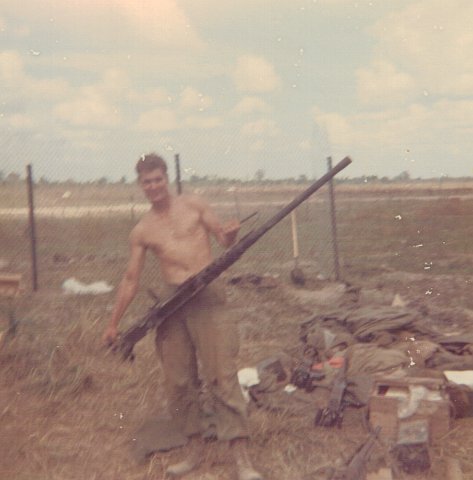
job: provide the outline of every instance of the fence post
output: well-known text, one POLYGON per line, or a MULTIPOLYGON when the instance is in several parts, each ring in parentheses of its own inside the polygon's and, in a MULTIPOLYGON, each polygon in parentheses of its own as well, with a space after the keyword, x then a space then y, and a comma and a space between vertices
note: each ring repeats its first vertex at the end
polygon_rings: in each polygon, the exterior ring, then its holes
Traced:
POLYGON ((175 154, 175 159, 176 179, 177 193, 179 196, 182 192, 181 178, 180 167, 180 163, 179 154, 175 154))
MULTIPOLYGON (((333 178, 331 178, 328 183, 329 190, 330 204, 330 212, 332 232, 332 239, 333 255, 335 275, 335 280, 338 281, 340 280, 340 273, 339 258, 338 247, 337 230, 336 219, 335 198, 333 182, 333 178)), ((329 172, 332 168, 332 158, 328 156, 327 161, 327 165, 329 172)))
POLYGON ((239 201, 236 190, 236 187, 234 187, 233 192, 234 201, 236 214, 238 220, 241 220, 241 211, 239 201))
POLYGON ((32 274, 32 286, 34 292, 38 290, 37 258, 36 249, 36 235, 35 220, 34 209, 33 186, 32 168, 31 164, 27 164, 27 187, 28 195, 29 217, 29 229, 30 233, 31 253, 32 266, 31 270, 32 274))

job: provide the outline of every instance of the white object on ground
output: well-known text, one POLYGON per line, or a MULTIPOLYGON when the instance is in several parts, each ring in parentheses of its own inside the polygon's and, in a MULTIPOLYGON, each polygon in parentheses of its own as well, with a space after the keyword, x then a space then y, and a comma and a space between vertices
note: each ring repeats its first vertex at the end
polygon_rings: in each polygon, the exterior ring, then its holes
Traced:
MULTIPOLYGON (((398 418, 403 419, 410 417, 416 412, 422 400, 425 400, 429 402, 437 402, 442 400, 442 397, 439 391, 427 389, 425 386, 419 385, 410 385, 407 391, 400 392, 399 390, 391 396, 396 396, 400 394, 398 397, 400 401, 398 405, 398 418)), ((390 392, 391 388, 387 391, 390 392)))
POLYGON ((297 387, 295 385, 291 384, 287 384, 284 388, 284 391, 289 394, 292 393, 297 390, 297 387))
POLYGON ((465 371, 445 371, 443 372, 447 379, 452 382, 456 384, 465 385, 473 389, 473 370, 467 370, 465 371))
POLYGON ((406 307, 407 303, 398 293, 396 293, 393 299, 391 306, 394 307, 398 307, 402 308, 406 307))
POLYGON ((399 403, 398 410, 398 418, 403 419, 409 417, 415 413, 422 399, 426 398, 428 392, 427 388, 421 385, 409 385, 409 394, 407 398, 403 401, 399 403))
POLYGON ((81 282, 73 277, 63 281, 62 288, 65 294, 90 294, 95 295, 109 292, 113 290, 113 286, 109 285, 104 281, 100 281, 89 284, 85 284, 81 282))
POLYGON ((260 383, 260 379, 256 368, 252 367, 249 367, 238 370, 238 379, 241 389, 246 400, 248 403, 250 400, 249 393, 249 388, 260 383))

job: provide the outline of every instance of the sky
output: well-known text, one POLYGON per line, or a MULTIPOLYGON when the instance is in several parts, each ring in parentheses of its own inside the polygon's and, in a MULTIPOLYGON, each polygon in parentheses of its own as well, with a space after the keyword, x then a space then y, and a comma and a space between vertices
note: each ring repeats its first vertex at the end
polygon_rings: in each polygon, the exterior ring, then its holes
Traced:
POLYGON ((473 176, 473 1, 463 0, 205 0, 0 0, 0 171, 24 173, 27 164, 32 164, 34 176, 52 180, 135 179, 134 166, 141 155, 152 151, 162 155, 173 169, 175 154, 179 154, 183 179, 193 175, 252 179, 259 169, 268 179, 318 177, 326 172, 328 155, 336 163, 348 154, 354 162, 339 175, 346 177, 372 176, 392 178, 407 170, 412 178, 473 176))

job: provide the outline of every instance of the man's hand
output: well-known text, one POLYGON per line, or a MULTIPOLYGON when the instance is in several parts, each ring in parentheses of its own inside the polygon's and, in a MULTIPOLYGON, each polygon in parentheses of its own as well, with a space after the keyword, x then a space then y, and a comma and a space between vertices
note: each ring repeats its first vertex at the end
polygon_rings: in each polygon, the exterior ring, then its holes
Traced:
POLYGON ((118 336, 118 331, 116 326, 110 325, 109 325, 105 331, 102 337, 102 340, 105 346, 109 347, 113 345, 116 341, 118 336))

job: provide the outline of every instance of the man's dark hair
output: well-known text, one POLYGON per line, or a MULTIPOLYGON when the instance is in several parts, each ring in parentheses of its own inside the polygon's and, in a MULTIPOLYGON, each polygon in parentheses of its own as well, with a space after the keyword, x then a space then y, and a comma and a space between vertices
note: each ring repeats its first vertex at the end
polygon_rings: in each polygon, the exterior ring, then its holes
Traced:
POLYGON ((139 177, 140 173, 147 173, 156 169, 161 169, 164 174, 167 174, 167 165, 164 159, 155 153, 149 153, 141 156, 136 165, 135 169, 139 177))

